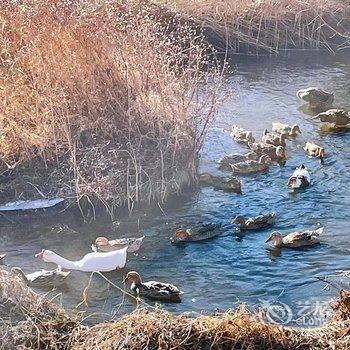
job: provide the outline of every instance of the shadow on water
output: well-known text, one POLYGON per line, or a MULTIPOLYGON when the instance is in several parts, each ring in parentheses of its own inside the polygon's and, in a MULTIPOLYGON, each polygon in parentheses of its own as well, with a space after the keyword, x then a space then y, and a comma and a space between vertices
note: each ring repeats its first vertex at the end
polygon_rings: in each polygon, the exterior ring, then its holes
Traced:
MULTIPOLYGON (((95 222, 86 223, 74 216, 50 222, 28 223, 24 225, 5 225, 0 227, 0 250, 6 252, 8 266, 21 266, 25 272, 55 267, 34 259, 34 253, 43 248, 51 249, 70 259, 76 259, 91 251, 90 245, 97 236, 105 235, 111 238, 147 235, 139 254, 130 254, 125 271, 106 274, 108 278, 123 289, 122 275, 131 270, 138 270, 145 280, 158 280, 172 282, 185 292, 182 304, 165 304, 165 308, 174 312, 225 309, 236 305, 237 299, 250 305, 258 305, 262 300, 279 301, 289 305, 296 314, 296 302, 312 303, 326 301, 335 295, 333 291, 323 291, 321 282, 315 283, 315 276, 324 276, 349 267, 349 237, 348 222, 350 198, 350 133, 319 134, 320 124, 304 112, 295 94, 298 89, 315 85, 335 93, 335 106, 350 108, 349 90, 350 62, 333 58, 322 61, 313 58, 296 60, 235 61, 235 74, 230 77, 226 89, 234 97, 222 106, 217 119, 210 131, 201 156, 200 170, 220 174, 216 162, 224 154, 246 151, 244 147, 233 142, 229 136, 230 126, 235 123, 251 131, 257 138, 275 121, 299 125, 303 133, 294 141, 288 142, 287 153, 288 158, 286 167, 272 166, 268 172, 242 178, 242 196, 206 188, 145 212, 135 212, 132 216, 122 215, 114 222, 100 218, 95 222), (325 227, 324 244, 304 250, 281 250, 268 248, 264 242, 271 230, 256 231, 242 234, 228 223, 234 215, 250 216, 273 211, 277 213, 274 229, 284 233, 321 226, 325 227), (169 239, 174 229, 200 222, 224 222, 221 235, 210 241, 178 246, 171 245, 169 239), (286 185, 287 179, 299 164, 305 164, 311 174, 313 186, 292 195, 286 185), (326 148, 326 163, 323 167, 317 160, 306 157, 302 148, 306 141, 315 141, 326 148)), ((94 314, 87 322, 93 322, 133 310, 135 306, 133 299, 123 298, 122 293, 109 285, 101 276, 95 275, 92 280, 88 293, 88 307, 81 305, 78 310, 85 310, 87 315, 94 314)), ((81 302, 84 289, 89 282, 90 275, 73 271, 67 280, 68 290, 61 290, 60 301, 65 307, 72 309, 81 302)))

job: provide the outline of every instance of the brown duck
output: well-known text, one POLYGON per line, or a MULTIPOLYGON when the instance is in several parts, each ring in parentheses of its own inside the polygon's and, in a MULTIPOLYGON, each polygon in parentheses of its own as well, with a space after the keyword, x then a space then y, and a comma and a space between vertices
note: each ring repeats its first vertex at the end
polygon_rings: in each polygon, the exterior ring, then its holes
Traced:
POLYGON ((239 227, 241 231, 250 230, 255 230, 267 228, 273 226, 275 223, 275 213, 270 213, 264 215, 262 214, 258 216, 252 217, 247 219, 243 216, 236 216, 236 217, 232 219, 231 224, 235 224, 239 227))
POLYGON ((157 300, 171 302, 180 303, 181 299, 180 295, 184 293, 177 288, 177 287, 171 284, 160 282, 154 281, 142 282, 141 276, 135 271, 130 271, 126 276, 122 283, 131 282, 131 290, 137 294, 153 300, 157 300))
POLYGON ((302 232, 294 232, 287 235, 283 237, 280 232, 276 231, 271 233, 271 234, 265 242, 267 243, 272 242, 274 243, 275 247, 280 248, 284 247, 287 248, 296 248, 315 245, 320 243, 319 237, 323 232, 323 227, 315 230, 309 230, 302 232))
POLYGON ((186 242, 196 242, 205 240, 213 238, 217 236, 221 233, 220 229, 221 225, 214 223, 210 223, 206 224, 202 224, 200 227, 187 229, 177 229, 173 234, 170 240, 172 244, 176 244, 186 242))
POLYGON ((238 194, 242 194, 241 186, 241 182, 238 178, 231 176, 229 177, 215 176, 211 174, 207 173, 203 173, 199 175, 199 183, 205 186, 210 186, 214 187, 214 189, 226 191, 230 192, 234 192, 238 194))
POLYGON ((350 123, 350 117, 348 112, 342 109, 330 109, 328 110, 320 113, 316 115, 313 119, 318 119, 322 122, 326 122, 334 124, 340 126, 344 126, 350 123))
POLYGON ((325 110, 331 107, 334 100, 334 94, 329 92, 327 92, 317 87, 310 87, 308 88, 299 90, 297 93, 297 97, 305 101, 306 102, 308 102, 311 109, 321 110, 325 110))

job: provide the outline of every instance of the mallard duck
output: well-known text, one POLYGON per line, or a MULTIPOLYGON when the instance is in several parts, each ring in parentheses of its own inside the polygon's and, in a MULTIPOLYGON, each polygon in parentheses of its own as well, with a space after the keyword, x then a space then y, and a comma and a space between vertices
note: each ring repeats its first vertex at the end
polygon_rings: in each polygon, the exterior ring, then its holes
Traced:
POLYGON ((279 231, 272 232, 265 242, 267 243, 274 242, 275 247, 280 248, 284 247, 289 248, 297 248, 307 246, 311 246, 320 243, 319 236, 323 233, 324 227, 314 230, 309 230, 302 232, 294 232, 289 234, 283 237, 279 231))
POLYGON ((185 242, 192 242, 201 241, 213 238, 217 236, 221 233, 220 229, 220 225, 215 223, 207 223, 209 224, 204 224, 198 228, 182 229, 178 229, 175 231, 170 239, 171 243, 174 244, 185 242))
POLYGON ((313 117, 313 119, 318 119, 322 122, 326 122, 334 124, 343 126, 349 124, 350 122, 350 117, 348 112, 342 109, 330 109, 328 110, 320 113, 313 117))
POLYGON ((231 220, 231 223, 234 224, 238 225, 241 231, 262 229, 270 227, 275 224, 275 213, 271 213, 263 215, 263 214, 253 217, 247 219, 243 216, 237 216, 231 220))
POLYGON ((297 93, 297 97, 309 103, 310 108, 312 109, 325 110, 325 109, 330 108, 334 100, 334 95, 335 94, 324 91, 321 89, 317 87, 310 87, 308 88, 299 90, 297 93))
POLYGON ((266 155, 262 155, 259 160, 260 161, 253 160, 249 160, 235 164, 234 163, 231 167, 234 174, 250 174, 258 172, 266 171, 269 167, 269 166, 272 162, 271 158, 266 155))
POLYGON ((270 132, 266 129, 265 129, 260 143, 271 144, 275 146, 281 146, 285 147, 286 146, 286 142, 284 141, 287 139, 288 133, 278 134, 271 132, 270 132))
POLYGON ((181 301, 180 295, 184 293, 177 288, 177 287, 171 284, 160 282, 154 281, 142 282, 141 276, 135 271, 129 271, 122 283, 131 282, 131 290, 138 295, 154 300, 173 302, 180 303, 181 301))
POLYGON ((239 179, 233 176, 229 177, 215 176, 208 173, 202 173, 199 177, 199 183, 203 185, 209 186, 213 186, 215 189, 233 192, 240 194, 242 193, 241 188, 241 183, 239 179))
POLYGON ((58 268, 50 271, 46 270, 37 271, 26 275, 20 267, 12 267, 11 272, 20 276, 25 282, 28 286, 35 287, 44 287, 48 288, 57 287, 63 284, 70 273, 71 272, 65 272, 58 268))
POLYGON ((46 262, 54 263, 59 266, 65 269, 70 270, 76 270, 84 272, 107 272, 112 271, 117 269, 121 269, 125 267, 127 259, 127 247, 114 251, 108 252, 95 252, 89 253, 84 256, 79 260, 74 261, 64 258, 52 251, 43 249, 43 250, 35 255, 35 257, 42 260, 46 262))
POLYGON ((218 164, 219 164, 219 168, 220 170, 231 171, 231 165, 234 164, 248 160, 258 160, 258 156, 255 152, 251 151, 245 154, 232 154, 226 155, 219 159, 218 164))
POLYGON ((231 131, 231 137, 237 142, 247 144, 250 142, 252 143, 256 141, 255 140, 251 131, 247 131, 235 125, 233 125, 231 131))
POLYGON ((324 148, 321 147, 313 143, 309 142, 307 142, 303 149, 311 156, 320 158, 321 165, 322 164, 324 163, 325 152, 324 148))
POLYGON ((286 159, 286 154, 285 147, 281 146, 275 146, 271 144, 266 144, 260 143, 259 146, 259 150, 257 150, 258 154, 261 155, 266 155, 271 158, 271 160, 278 162, 279 166, 284 166, 286 163, 287 157, 286 159))
POLYGON ((289 138, 294 138, 299 134, 302 132, 297 124, 295 124, 292 126, 290 126, 290 125, 277 122, 273 122, 275 123, 272 123, 272 131, 273 131, 279 134, 287 134, 289 138))
POLYGON ((96 243, 91 246, 92 250, 96 252, 99 251, 106 252, 118 250, 127 247, 127 252, 131 253, 136 252, 139 250, 142 244, 145 237, 146 236, 143 236, 139 238, 124 238, 112 240, 108 240, 108 238, 104 237, 100 237, 96 238, 95 242, 96 243))
POLYGON ((286 185, 294 190, 295 189, 304 188, 310 185, 311 181, 311 177, 308 171, 304 165, 299 166, 301 167, 296 168, 292 175, 289 179, 286 185))

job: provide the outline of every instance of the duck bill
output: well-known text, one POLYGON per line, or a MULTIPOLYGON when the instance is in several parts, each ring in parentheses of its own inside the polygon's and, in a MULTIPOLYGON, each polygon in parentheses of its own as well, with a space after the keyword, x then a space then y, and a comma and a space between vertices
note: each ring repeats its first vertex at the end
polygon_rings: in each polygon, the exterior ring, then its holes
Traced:
POLYGON ((43 260, 43 258, 44 252, 42 251, 36 254, 35 255, 36 258, 43 260))
POLYGON ((265 242, 266 243, 268 243, 272 241, 272 238, 270 237, 266 239, 265 242))

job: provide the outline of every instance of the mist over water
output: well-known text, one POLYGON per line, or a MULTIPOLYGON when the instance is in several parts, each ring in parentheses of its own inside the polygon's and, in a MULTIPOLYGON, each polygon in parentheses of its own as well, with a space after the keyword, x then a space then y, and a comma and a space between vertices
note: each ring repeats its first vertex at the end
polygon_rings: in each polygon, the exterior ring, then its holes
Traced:
MULTIPOLYGON (((298 89, 310 86, 318 86, 335 93, 334 106, 350 109, 350 62, 343 59, 318 60, 314 58, 296 60, 260 61, 255 60, 235 61, 234 71, 226 88, 233 98, 226 101, 210 131, 201 156, 200 169, 217 174, 226 174, 217 170, 217 160, 226 153, 245 153, 246 148, 233 142, 229 135, 232 124, 237 124, 252 132, 258 140, 266 127, 270 129, 273 121, 299 125, 302 132, 296 140, 287 144, 287 163, 284 169, 275 164, 265 173, 242 178, 243 196, 204 188, 147 214, 137 213, 130 217, 124 216, 113 224, 102 220, 89 224, 72 219, 51 223, 39 222, 19 227, 6 225, 0 228, 0 250, 6 252, 8 266, 21 266, 25 272, 55 267, 35 259, 34 254, 42 248, 51 249, 67 258, 74 260, 91 251, 90 245, 97 236, 104 235, 111 238, 146 235, 144 243, 137 256, 131 254, 125 271, 105 274, 110 280, 122 287, 122 275, 131 270, 138 270, 145 280, 158 280, 175 284, 185 293, 181 304, 165 304, 163 308, 176 312, 205 310, 209 312, 233 307, 239 301, 253 307, 265 301, 286 303, 292 308, 298 301, 310 303, 327 301, 337 296, 336 290, 323 290, 324 284, 314 278, 350 268, 349 247, 350 159, 350 133, 322 134, 318 132, 320 125, 300 108, 302 104, 295 95, 298 89), (284 234, 294 231, 325 226, 322 245, 307 249, 276 252, 268 250, 264 242, 272 229, 242 234, 229 224, 231 217, 238 215, 250 216, 275 211, 278 219, 274 228, 284 234), (174 228, 209 221, 224 223, 222 235, 210 241, 179 246, 171 246, 169 239, 174 228), (312 183, 311 187, 297 194, 291 194, 286 186, 287 179, 296 167, 304 163, 311 173, 312 183), (308 158, 302 149, 306 141, 313 141, 326 149, 325 165, 321 165, 316 159, 308 158)), ((92 322, 134 310, 134 302, 109 285, 99 276, 94 276, 88 293, 89 307, 80 307, 87 315, 95 314, 87 320, 92 322)), ((67 287, 49 294, 53 296, 62 293, 55 299, 68 309, 72 309, 81 301, 83 291, 90 278, 89 274, 73 271, 68 279, 67 287)))

